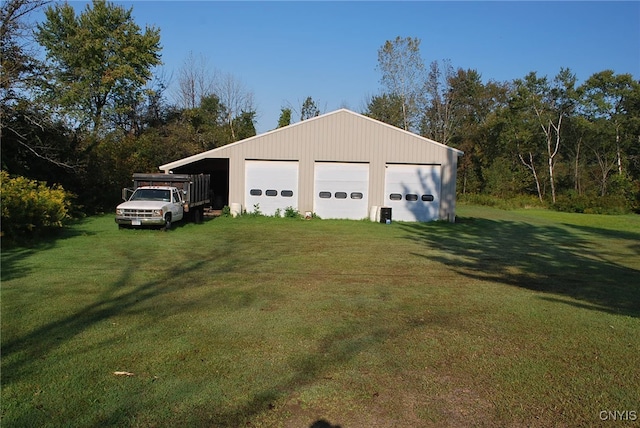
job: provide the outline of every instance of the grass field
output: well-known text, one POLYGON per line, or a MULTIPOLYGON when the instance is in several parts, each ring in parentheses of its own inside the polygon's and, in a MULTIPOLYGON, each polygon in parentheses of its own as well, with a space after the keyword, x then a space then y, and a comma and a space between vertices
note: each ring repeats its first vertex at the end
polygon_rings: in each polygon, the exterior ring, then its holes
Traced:
POLYGON ((640 419, 640 216, 577 215, 540 210, 505 211, 461 205, 457 224, 436 222, 425 224, 259 218, 216 218, 199 225, 185 224, 167 232, 155 230, 118 230, 112 216, 92 217, 68 229, 62 237, 28 248, 2 249, 2 375, 2 427, 114 426, 308 427, 321 420, 342 427, 581 426, 634 426, 640 419))

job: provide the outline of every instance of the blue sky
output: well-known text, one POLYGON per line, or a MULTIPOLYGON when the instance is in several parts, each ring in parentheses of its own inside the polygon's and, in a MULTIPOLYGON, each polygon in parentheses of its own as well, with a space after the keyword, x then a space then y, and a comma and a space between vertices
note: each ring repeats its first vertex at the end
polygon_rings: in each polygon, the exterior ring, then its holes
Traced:
MULTIPOLYGON (((454 68, 477 69, 485 80, 503 81, 520 78, 533 71, 551 78, 563 67, 569 67, 581 81, 598 71, 611 68, 617 73, 629 73, 640 80, 640 2, 514 2, 499 1, 449 2, 416 1, 398 2, 300 2, 136 1, 115 3, 133 8, 133 17, 140 26, 151 25, 161 28, 163 72, 175 86, 179 70, 189 53, 206 58, 210 67, 232 75, 253 93, 258 117, 257 130, 260 134, 276 127, 281 107, 290 106, 297 112, 306 97, 311 96, 324 113, 343 107, 359 112, 364 109, 366 97, 380 93, 380 74, 377 68, 377 52, 386 40, 409 36, 421 39, 421 52, 426 64, 448 58, 454 68)), ((72 3, 79 11, 84 8, 85 2, 72 3)))

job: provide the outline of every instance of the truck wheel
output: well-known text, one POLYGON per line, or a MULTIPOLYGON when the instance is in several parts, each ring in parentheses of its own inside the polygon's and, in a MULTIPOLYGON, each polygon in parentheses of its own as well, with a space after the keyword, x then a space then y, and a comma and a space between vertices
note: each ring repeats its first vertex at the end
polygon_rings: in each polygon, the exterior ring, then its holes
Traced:
POLYGON ((198 224, 202 223, 203 215, 202 209, 198 208, 194 211, 193 215, 194 223, 198 224))
POLYGON ((165 218, 165 224, 163 228, 164 231, 170 230, 171 226, 171 215, 169 214, 167 214, 165 218))

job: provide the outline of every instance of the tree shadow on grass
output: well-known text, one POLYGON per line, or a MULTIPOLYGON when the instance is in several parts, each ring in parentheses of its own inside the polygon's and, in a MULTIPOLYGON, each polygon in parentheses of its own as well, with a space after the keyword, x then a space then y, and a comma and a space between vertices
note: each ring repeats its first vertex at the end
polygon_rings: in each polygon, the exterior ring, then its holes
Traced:
MULTIPOLYGON (((422 249, 414 255, 444 263, 460 274, 481 280, 493 281, 548 293, 548 297, 596 310, 640 316, 639 301, 638 270, 607 260, 589 236, 595 234, 606 235, 607 231, 578 230, 566 225, 536 226, 527 223, 478 219, 463 219, 460 223, 400 224, 410 239, 420 244, 422 249)), ((214 288, 202 301, 185 301, 176 307, 175 302, 162 298, 177 287, 174 279, 182 277, 187 284, 191 274, 194 280, 202 277, 193 273, 204 268, 210 274, 238 271, 240 275, 247 275, 247 281, 256 281, 252 274, 237 267, 251 265, 244 254, 237 259, 205 257, 187 265, 175 265, 152 280, 132 287, 135 262, 123 267, 120 277, 113 279, 104 292, 94 303, 79 308, 73 313, 51 322, 3 345, 3 353, 12 357, 3 369, 3 382, 6 374, 14 379, 28 370, 29 360, 56 349, 61 341, 71 340, 92 325, 119 314, 145 310, 143 302, 157 303, 158 319, 172 311, 187 310, 199 305, 247 308, 256 303, 249 291, 237 289, 235 294, 218 294, 214 288), (205 268, 204 264, 216 264, 215 268, 205 268)), ((190 395, 198 396, 199 383, 184 382, 183 408, 169 411, 168 421, 180 425, 231 427, 248 425, 248 421, 270 411, 284 400, 365 352, 411 328, 424 326, 409 319, 395 323, 372 322, 367 318, 355 318, 346 326, 340 325, 319 338, 313 348, 290 356, 285 363, 290 370, 290 375, 261 386, 247 385, 247 395, 226 408, 218 401, 189 403, 190 395)), ((164 416, 156 416, 158 400, 139 401, 123 394, 122 407, 107 412, 97 425, 131 425, 139 416, 152 415, 152 421, 164 416)), ((628 243, 629 250, 636 251, 637 234, 630 233, 614 236, 628 243)), ((243 374, 231 373, 234 377, 244 378, 243 374)), ((175 401, 161 404, 178 406, 175 401)), ((262 254, 258 258, 273 256, 262 254)), ((232 248, 227 253, 235 254, 232 248)))
POLYGON ((73 238, 82 235, 95 235, 95 232, 90 232, 82 230, 78 227, 87 222, 87 219, 82 219, 74 220, 71 224, 61 229, 56 229, 47 231, 38 235, 30 236, 23 236, 18 239, 7 240, 5 237, 1 242, 2 250, 0 254, 1 260, 1 280, 6 281, 26 276, 31 272, 23 266, 20 266, 20 262, 29 256, 35 253, 53 248, 60 241, 73 238))
MULTIPOLYGON (((246 397, 241 397, 230 405, 222 406, 215 402, 208 402, 190 406, 187 413, 176 413, 170 422, 177 425, 188 426, 209 426, 221 428, 245 426, 250 426, 255 418, 273 411, 277 412, 277 408, 285 398, 295 396, 296 392, 323 380, 331 379, 327 374, 387 340, 398 335, 405 328, 416 328, 408 325, 382 325, 374 323, 367 319, 353 319, 345 325, 338 326, 317 339, 313 348, 296 354, 290 354, 284 363, 289 369, 289 374, 266 384, 262 382, 261 375, 256 379, 247 379, 246 389, 248 393, 246 397)), ((234 373, 233 377, 242 378, 246 376, 242 373, 234 373)), ((199 392, 194 390, 194 395, 199 392)))
MULTIPOLYGON (((149 316, 156 322, 161 322, 163 317, 176 311, 189 311, 200 306, 245 309, 255 304, 255 293, 265 293, 251 287, 240 290, 211 288, 201 299, 182 300, 180 304, 165 296, 188 284, 190 278, 203 280, 196 272, 205 270, 211 275, 236 271, 241 274, 248 261, 235 257, 225 257, 219 260, 214 255, 202 257, 188 264, 174 264, 153 278, 138 284, 135 278, 137 268, 136 259, 132 254, 122 259, 130 261, 120 269, 119 276, 105 280, 101 294, 88 304, 77 305, 69 312, 21 335, 7 339, 2 345, 2 384, 8 386, 22 378, 35 376, 33 361, 44 359, 94 326, 124 314, 129 315, 148 310, 150 305, 156 313, 149 316)), ((275 403, 303 386, 316 382, 330 369, 345 363, 370 347, 398 334, 394 327, 369 326, 366 320, 355 320, 351 330, 337 329, 319 340, 316 349, 292 356, 286 364, 291 365, 292 375, 256 390, 247 399, 231 407, 221 407, 215 402, 190 406, 188 414, 179 411, 167 417, 179 424, 186 420, 198 426, 241 426, 255 417, 274 408, 275 403)), ((160 417, 156 408, 150 408, 147 402, 126 399, 119 408, 109 410, 101 415, 95 408, 87 409, 99 424, 106 426, 126 425, 142 415, 152 419, 160 417)), ((27 403, 22 412, 18 411, 9 418, 18 426, 31 425, 34 420, 42 420, 33 414, 34 407, 27 403)), ((71 349, 70 353, 82 353, 85 346, 106 346, 111 339, 105 337, 104 341, 83 343, 79 348, 71 349)), ((188 402, 190 395, 197 396, 199 392, 197 383, 193 385, 186 382, 185 401, 188 402)), ((46 409, 39 409, 44 416, 46 409)))
POLYGON ((640 317, 640 271, 625 265, 606 255, 616 248, 636 256, 639 251, 640 234, 569 225, 541 225, 503 220, 499 221, 485 219, 463 218, 456 224, 442 222, 401 224, 408 233, 407 238, 423 245, 425 251, 414 255, 443 263, 460 274, 474 279, 492 281, 574 299, 601 311, 640 317), (606 249, 602 245, 602 237, 620 240, 606 249))
MULTIPOLYGON (((178 280, 201 268, 207 263, 212 263, 208 258, 168 269, 157 279, 147 281, 139 285, 131 286, 132 278, 137 268, 134 256, 128 257, 129 265, 123 268, 119 278, 112 281, 92 303, 78 308, 68 315, 44 324, 30 332, 2 343, 3 362, 2 367, 2 383, 5 385, 22 376, 22 370, 29 366, 32 360, 44 357, 60 346, 98 323, 121 314, 134 312, 148 302, 176 289, 178 280)), ((186 305, 177 309, 174 302, 158 300, 155 310, 162 313, 172 310, 187 309, 186 305)), ((194 307, 202 302, 193 302, 194 307)))

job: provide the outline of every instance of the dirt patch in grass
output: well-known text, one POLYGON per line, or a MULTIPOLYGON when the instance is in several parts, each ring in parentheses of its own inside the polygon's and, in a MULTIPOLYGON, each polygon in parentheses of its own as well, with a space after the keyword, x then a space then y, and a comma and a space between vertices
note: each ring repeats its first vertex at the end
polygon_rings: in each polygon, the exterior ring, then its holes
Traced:
MULTIPOLYGON (((359 393, 356 400, 351 391, 345 391, 344 398, 340 399, 338 391, 334 400, 319 400, 309 404, 298 394, 287 399, 280 405, 273 407, 271 416, 264 419, 280 420, 281 426, 288 428, 309 427, 316 421, 323 421, 343 427, 385 427, 414 426, 419 427, 502 426, 502 423, 494 423, 495 407, 486 394, 465 386, 451 386, 460 384, 459 380, 445 377, 437 378, 438 374, 434 372, 428 375, 424 373, 406 374, 387 380, 388 384, 386 388, 372 388, 368 391, 359 393)), ((270 426, 268 421, 258 422, 258 426, 270 426)), ((379 375, 377 381, 381 382, 379 375)))

